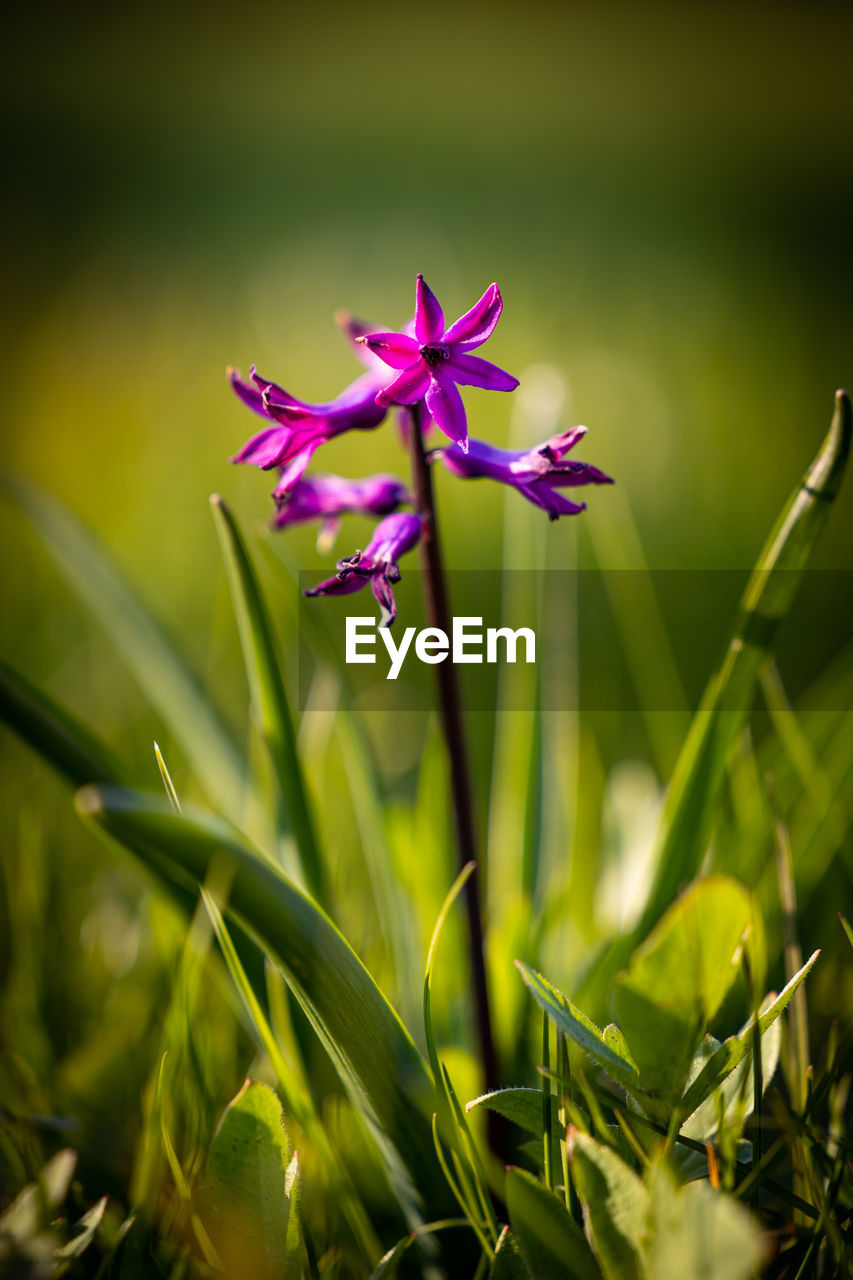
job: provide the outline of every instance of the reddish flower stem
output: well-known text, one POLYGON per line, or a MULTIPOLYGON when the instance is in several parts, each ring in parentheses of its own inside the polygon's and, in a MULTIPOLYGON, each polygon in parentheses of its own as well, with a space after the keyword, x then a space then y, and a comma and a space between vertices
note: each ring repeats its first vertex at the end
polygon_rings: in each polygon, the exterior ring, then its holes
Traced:
MULTIPOLYGON (((423 401, 411 406, 411 455, 413 486, 417 509, 423 520, 420 552, 423 571, 425 603, 429 624, 451 635, 452 625, 440 545, 431 473, 423 448, 422 423, 426 413, 423 401)), ((449 759, 451 789, 455 821, 459 868, 477 859, 469 763, 456 669, 450 660, 435 665, 442 727, 449 759)), ((486 1089, 495 1089, 499 1083, 497 1059, 494 1045, 484 953, 479 869, 469 877, 464 889, 468 920, 469 952, 478 1043, 486 1089)), ((502 1144, 500 1116, 488 1111, 490 1144, 499 1156, 502 1144)))

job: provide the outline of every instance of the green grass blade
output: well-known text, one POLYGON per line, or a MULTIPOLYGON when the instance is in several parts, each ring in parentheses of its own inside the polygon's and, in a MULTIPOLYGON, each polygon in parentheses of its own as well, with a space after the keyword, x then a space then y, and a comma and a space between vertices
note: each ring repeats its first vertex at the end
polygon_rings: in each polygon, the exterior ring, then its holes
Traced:
POLYGON ((91 782, 124 782, 128 781, 124 767, 101 742, 47 695, 39 690, 6 664, 0 662, 0 719, 77 788, 91 782))
POLYGON ((228 576, 253 707, 275 771, 279 796, 296 843, 302 875, 309 891, 324 907, 329 905, 328 890, 305 783, 297 753, 293 722, 277 657, 272 624, 248 550, 233 515, 220 496, 213 495, 211 504, 228 576))
POLYGON ((645 936, 674 896, 680 884, 695 877, 708 845, 716 801, 725 772, 726 758, 747 717, 758 674, 771 649, 776 629, 792 606, 801 573, 822 530, 841 481, 850 448, 851 416, 849 396, 839 391, 832 423, 819 453, 779 517, 759 557, 741 603, 739 617, 723 663, 710 682, 693 721, 673 775, 659 833, 655 877, 642 918, 624 950, 629 951, 635 941, 645 936))
POLYGON ((82 815, 150 866, 152 850, 195 888, 204 882, 215 860, 218 874, 230 882, 227 911, 249 930, 261 946, 275 958, 336 1067, 347 1093, 367 1124, 385 1160, 397 1199, 412 1222, 417 1224, 421 1210, 442 1217, 448 1204, 433 1147, 428 1117, 435 1110, 436 1093, 428 1071, 408 1033, 354 952, 328 917, 273 864, 251 849, 231 827, 202 810, 186 807, 183 817, 170 811, 167 802, 119 787, 88 787, 78 794, 77 806, 82 815))
POLYGON ((18 477, 7 485, 19 507, 33 524, 63 576, 109 634, 154 709, 166 724, 184 753, 194 775, 213 803, 231 818, 239 818, 243 808, 244 771, 240 753, 189 664, 92 533, 71 512, 50 495, 18 477))

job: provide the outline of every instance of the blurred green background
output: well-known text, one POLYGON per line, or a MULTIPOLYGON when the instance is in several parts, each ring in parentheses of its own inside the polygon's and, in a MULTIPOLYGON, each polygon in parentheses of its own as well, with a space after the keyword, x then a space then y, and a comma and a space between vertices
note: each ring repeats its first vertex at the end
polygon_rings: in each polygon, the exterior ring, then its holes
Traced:
MULTIPOLYGON (((267 519, 270 477, 226 462, 256 426, 225 384, 225 365, 251 365, 305 399, 328 399, 359 372, 331 323, 336 307, 394 327, 411 313, 415 273, 422 270, 452 319, 497 279, 505 313, 486 355, 519 376, 544 361, 566 380, 565 424, 586 422, 590 434, 579 453, 617 478, 618 489, 591 491, 588 514, 536 533, 553 569, 591 562, 634 568, 629 509, 648 562, 656 568, 746 569, 826 430, 835 387, 853 379, 851 103, 849 73, 853 11, 828 5, 578 6, 530 2, 522 6, 209 5, 55 6, 7 18, 7 63, 3 78, 4 418, 2 465, 53 490, 95 529, 201 670, 240 735, 245 735, 245 686, 207 496, 220 490, 249 527, 267 519)), ((3 734, 0 806, 7 919, 0 929, 4 973, 14 956, 4 1010, 21 1078, 97 1126, 102 1070, 118 1072, 127 1103, 103 1158, 122 1168, 132 1141, 137 1087, 150 1068, 150 1045, 134 1064, 103 1051, 104 1037, 135 1053, 156 1021, 154 993, 168 981, 168 956, 140 920, 138 880, 67 817, 67 793, 23 747, 3 734)), ((19 513, 0 504, 4 586, 0 655, 87 719, 156 787, 151 738, 160 738, 180 788, 192 790, 180 759, 101 632, 67 591, 19 513)), ((484 484, 465 489, 443 472, 436 477, 449 562, 457 569, 499 568, 504 495, 484 484)), ((410 794, 425 738, 422 717, 398 716, 375 741, 391 794, 410 794)), ((316 461, 350 475, 405 465, 391 427, 335 441, 316 461)), ((641 725, 614 718, 600 726, 594 762, 604 778, 628 756, 661 773, 672 741, 656 754, 641 725)), ((472 390, 465 396, 472 433, 505 444, 512 429, 513 399, 472 390)), ((821 567, 853 569, 853 505, 848 487, 817 553, 821 567)), ((494 718, 478 715, 472 733, 480 794, 489 783, 494 718)), ((295 564, 328 573, 307 529, 286 535, 295 564)), ((329 813, 343 869, 354 837, 348 811, 329 813)), ((367 525, 345 525, 339 555, 363 544, 367 525)), ((646 806, 656 775, 623 778, 646 806)), ((320 713, 305 729, 309 747, 329 732, 320 713)), ((440 897, 452 858, 435 872, 440 897)))

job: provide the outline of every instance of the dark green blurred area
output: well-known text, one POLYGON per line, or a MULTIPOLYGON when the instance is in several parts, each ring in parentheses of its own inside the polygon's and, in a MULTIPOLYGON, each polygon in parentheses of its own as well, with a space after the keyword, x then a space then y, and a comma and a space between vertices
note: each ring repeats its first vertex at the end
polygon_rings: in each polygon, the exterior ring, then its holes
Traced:
MULTIPOLYGON (((629 505, 653 568, 747 569, 754 560, 777 512, 824 437, 836 386, 853 381, 853 292, 850 56, 853 10, 825 5, 573 6, 534 2, 521 6, 147 6, 143 8, 57 5, 7 19, 3 84, 4 412, 2 463, 57 493, 95 529, 196 662, 242 735, 246 694, 207 495, 222 491, 248 527, 267 518, 270 477, 226 463, 256 425, 227 389, 225 366, 252 364, 305 399, 328 399, 359 372, 331 325, 338 306, 394 327, 411 313, 416 271, 423 271, 452 319, 497 279, 505 312, 485 355, 518 375, 539 361, 557 366, 571 392, 565 420, 589 425, 582 455, 615 477, 620 492, 592 491, 586 516, 548 529, 550 568, 585 560, 614 500, 629 505)), ((41 849, 32 884, 4 853, 6 902, 48 935, 18 1009, 42 1008, 51 1043, 32 1025, 18 1051, 41 1082, 100 1133, 100 1084, 83 1053, 114 1001, 109 1033, 134 1053, 147 1034, 151 995, 168 986, 167 963, 142 939, 137 969, 119 946, 136 911, 136 881, 72 822, 65 793, 21 746, 3 735, 0 828, 5 849, 41 849), (79 973, 68 962, 83 936, 79 973)), ((158 787, 149 743, 162 732, 102 635, 64 588, 20 515, 0 504, 4 586, 0 655, 82 715, 158 787)), ((464 489, 443 472, 437 479, 448 559, 455 569, 499 569, 503 495, 483 484, 464 489)), ((336 441, 316 461, 349 476, 405 465, 392 426, 336 441)), ((853 503, 848 482, 816 557, 822 568, 853 568, 853 503)), ((473 434, 506 443, 512 399, 471 390, 465 397, 473 434)), ((417 763, 422 727, 402 718, 385 743, 392 784, 417 763)), ((647 749, 635 722, 602 732, 604 766, 647 749)), ((474 751, 481 794, 488 784, 492 721, 476 717, 474 751)), ((301 566, 329 572, 307 529, 286 536, 301 566)), ((132 1136, 119 1131, 104 1163, 124 1168, 132 1136)), ((344 526, 339 555, 363 543, 366 525, 344 526)), ((137 1055, 140 1080, 150 1070, 154 1039, 137 1055)))

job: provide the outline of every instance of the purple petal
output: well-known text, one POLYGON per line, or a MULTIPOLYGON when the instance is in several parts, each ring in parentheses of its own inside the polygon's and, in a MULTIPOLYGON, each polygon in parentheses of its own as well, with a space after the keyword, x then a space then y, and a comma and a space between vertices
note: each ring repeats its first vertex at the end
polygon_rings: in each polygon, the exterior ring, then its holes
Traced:
POLYGON ((227 375, 233 390, 240 400, 252 411, 265 418, 269 417, 264 405, 262 395, 258 388, 243 378, 238 370, 230 366, 227 370, 227 375))
POLYGON ((293 432, 288 428, 276 426, 266 428, 251 438, 230 461, 234 463, 250 463, 264 469, 268 469, 278 464, 292 441, 293 432))
POLYGON ((344 578, 336 576, 322 582, 313 588, 304 591, 304 595, 308 597, 334 595, 332 596, 352 594, 363 588, 367 581, 366 577, 351 574, 344 578))
POLYGON ((462 351, 472 350, 486 341, 493 331, 501 314, 502 300, 497 284, 493 283, 474 306, 450 326, 443 337, 446 344, 456 346, 462 351))
POLYGON ((461 396, 455 385, 449 379, 440 381, 434 376, 430 380, 428 389, 425 396, 427 409, 435 423, 450 439, 459 444, 463 451, 467 452, 468 445, 467 420, 461 396))
POLYGON ((579 514, 587 508, 585 503, 575 503, 541 482, 536 482, 530 485, 518 485, 518 491, 535 505, 543 509, 548 513, 550 520, 554 521, 561 515, 570 515, 579 514))
POLYGON ((613 479, 605 473, 591 464, 578 461, 558 465, 542 479, 553 487, 576 487, 591 484, 597 485, 614 483, 613 479))
POLYGON ((551 438, 538 447, 540 452, 546 450, 556 458, 561 458, 575 446, 587 433, 587 428, 579 424, 551 438))
POLYGON ((393 623, 397 615, 397 606, 391 585, 387 576, 382 571, 371 577, 371 585, 374 596, 380 606, 381 614, 379 627, 388 627, 393 623))
POLYGON ((470 355, 453 353, 444 366, 443 372, 458 384, 478 387, 498 391, 512 391, 519 385, 518 380, 495 365, 481 358, 470 355))
POLYGON ((422 275, 418 273, 416 288, 415 323, 415 335, 419 344, 424 345, 441 342, 444 332, 444 318, 442 310, 435 296, 425 282, 422 275))
POLYGON ((385 388, 376 397, 376 404, 387 407, 391 403, 412 404, 423 398, 430 384, 430 377, 428 369, 424 361, 418 358, 416 363, 405 369, 385 388))
POLYGON ((294 397, 279 385, 263 378, 258 374, 256 366, 252 365, 250 373, 253 382, 262 394, 266 402, 273 401, 277 407, 287 406, 297 409, 308 409, 312 407, 294 397))
POLYGON ((387 365, 397 369, 405 369, 419 358, 419 344, 411 337, 401 333, 381 332, 360 337, 355 340, 364 345, 387 365))
POLYGON ((289 462, 273 492, 273 498, 278 499, 286 495, 303 475, 308 466, 315 451, 322 441, 315 438, 305 445, 289 462))

